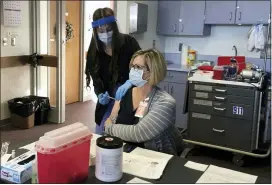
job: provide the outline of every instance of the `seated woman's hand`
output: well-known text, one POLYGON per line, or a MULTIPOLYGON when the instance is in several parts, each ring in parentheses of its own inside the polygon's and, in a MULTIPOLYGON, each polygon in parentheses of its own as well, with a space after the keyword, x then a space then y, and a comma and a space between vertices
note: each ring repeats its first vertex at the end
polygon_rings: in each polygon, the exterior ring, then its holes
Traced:
POLYGON ((108 126, 112 124, 112 119, 111 121, 110 116, 106 121, 104 126, 106 126, 104 127, 108 126))

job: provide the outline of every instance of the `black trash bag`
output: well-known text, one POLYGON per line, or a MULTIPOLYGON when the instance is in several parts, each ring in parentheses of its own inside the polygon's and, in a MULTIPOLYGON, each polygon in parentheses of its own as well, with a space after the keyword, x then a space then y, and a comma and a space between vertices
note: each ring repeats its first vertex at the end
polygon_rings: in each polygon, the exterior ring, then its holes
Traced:
POLYGON ((32 100, 36 102, 38 107, 35 114, 35 125, 40 125, 48 122, 48 114, 51 109, 50 102, 48 97, 43 97, 31 95, 29 96, 23 97, 26 98, 30 100, 32 100))
POLYGON ((37 111, 38 107, 37 102, 34 100, 33 100, 26 98, 14 98, 16 99, 9 100, 8 103, 9 111, 10 109, 11 113, 15 114, 22 117, 28 117, 37 111))

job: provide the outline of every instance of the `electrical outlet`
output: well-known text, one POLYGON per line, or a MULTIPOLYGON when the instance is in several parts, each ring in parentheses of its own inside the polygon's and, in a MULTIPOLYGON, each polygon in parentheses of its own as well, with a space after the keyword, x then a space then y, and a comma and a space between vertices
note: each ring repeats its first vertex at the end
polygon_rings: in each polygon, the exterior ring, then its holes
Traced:
POLYGON ((8 44, 8 39, 7 38, 3 38, 2 40, 3 46, 7 46, 8 44))

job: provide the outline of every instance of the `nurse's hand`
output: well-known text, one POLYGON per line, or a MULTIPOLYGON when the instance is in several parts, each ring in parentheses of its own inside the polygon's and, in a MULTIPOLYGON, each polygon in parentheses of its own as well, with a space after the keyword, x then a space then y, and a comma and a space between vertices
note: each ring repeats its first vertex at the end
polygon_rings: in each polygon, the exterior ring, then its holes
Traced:
POLYGON ((102 93, 98 95, 98 100, 100 104, 105 105, 109 103, 110 101, 110 100, 108 92, 103 93, 105 94, 102 93))
POLYGON ((120 101, 125 94, 126 94, 127 90, 131 88, 132 87, 132 83, 128 80, 121 86, 120 86, 116 92, 115 100, 120 101))

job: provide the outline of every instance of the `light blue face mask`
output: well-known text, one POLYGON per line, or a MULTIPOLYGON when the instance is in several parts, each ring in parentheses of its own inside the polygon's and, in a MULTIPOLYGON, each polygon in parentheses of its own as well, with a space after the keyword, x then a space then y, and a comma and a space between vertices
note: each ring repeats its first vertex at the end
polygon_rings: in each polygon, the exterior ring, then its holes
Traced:
POLYGON ((143 80, 143 75, 144 71, 142 70, 136 70, 133 68, 131 68, 129 75, 129 79, 133 85, 137 87, 141 87, 145 85, 148 81, 147 80, 143 80))
POLYGON ((113 31, 109 31, 109 32, 102 33, 98 33, 98 36, 101 41, 106 44, 110 44, 112 41, 112 39, 113 31))

